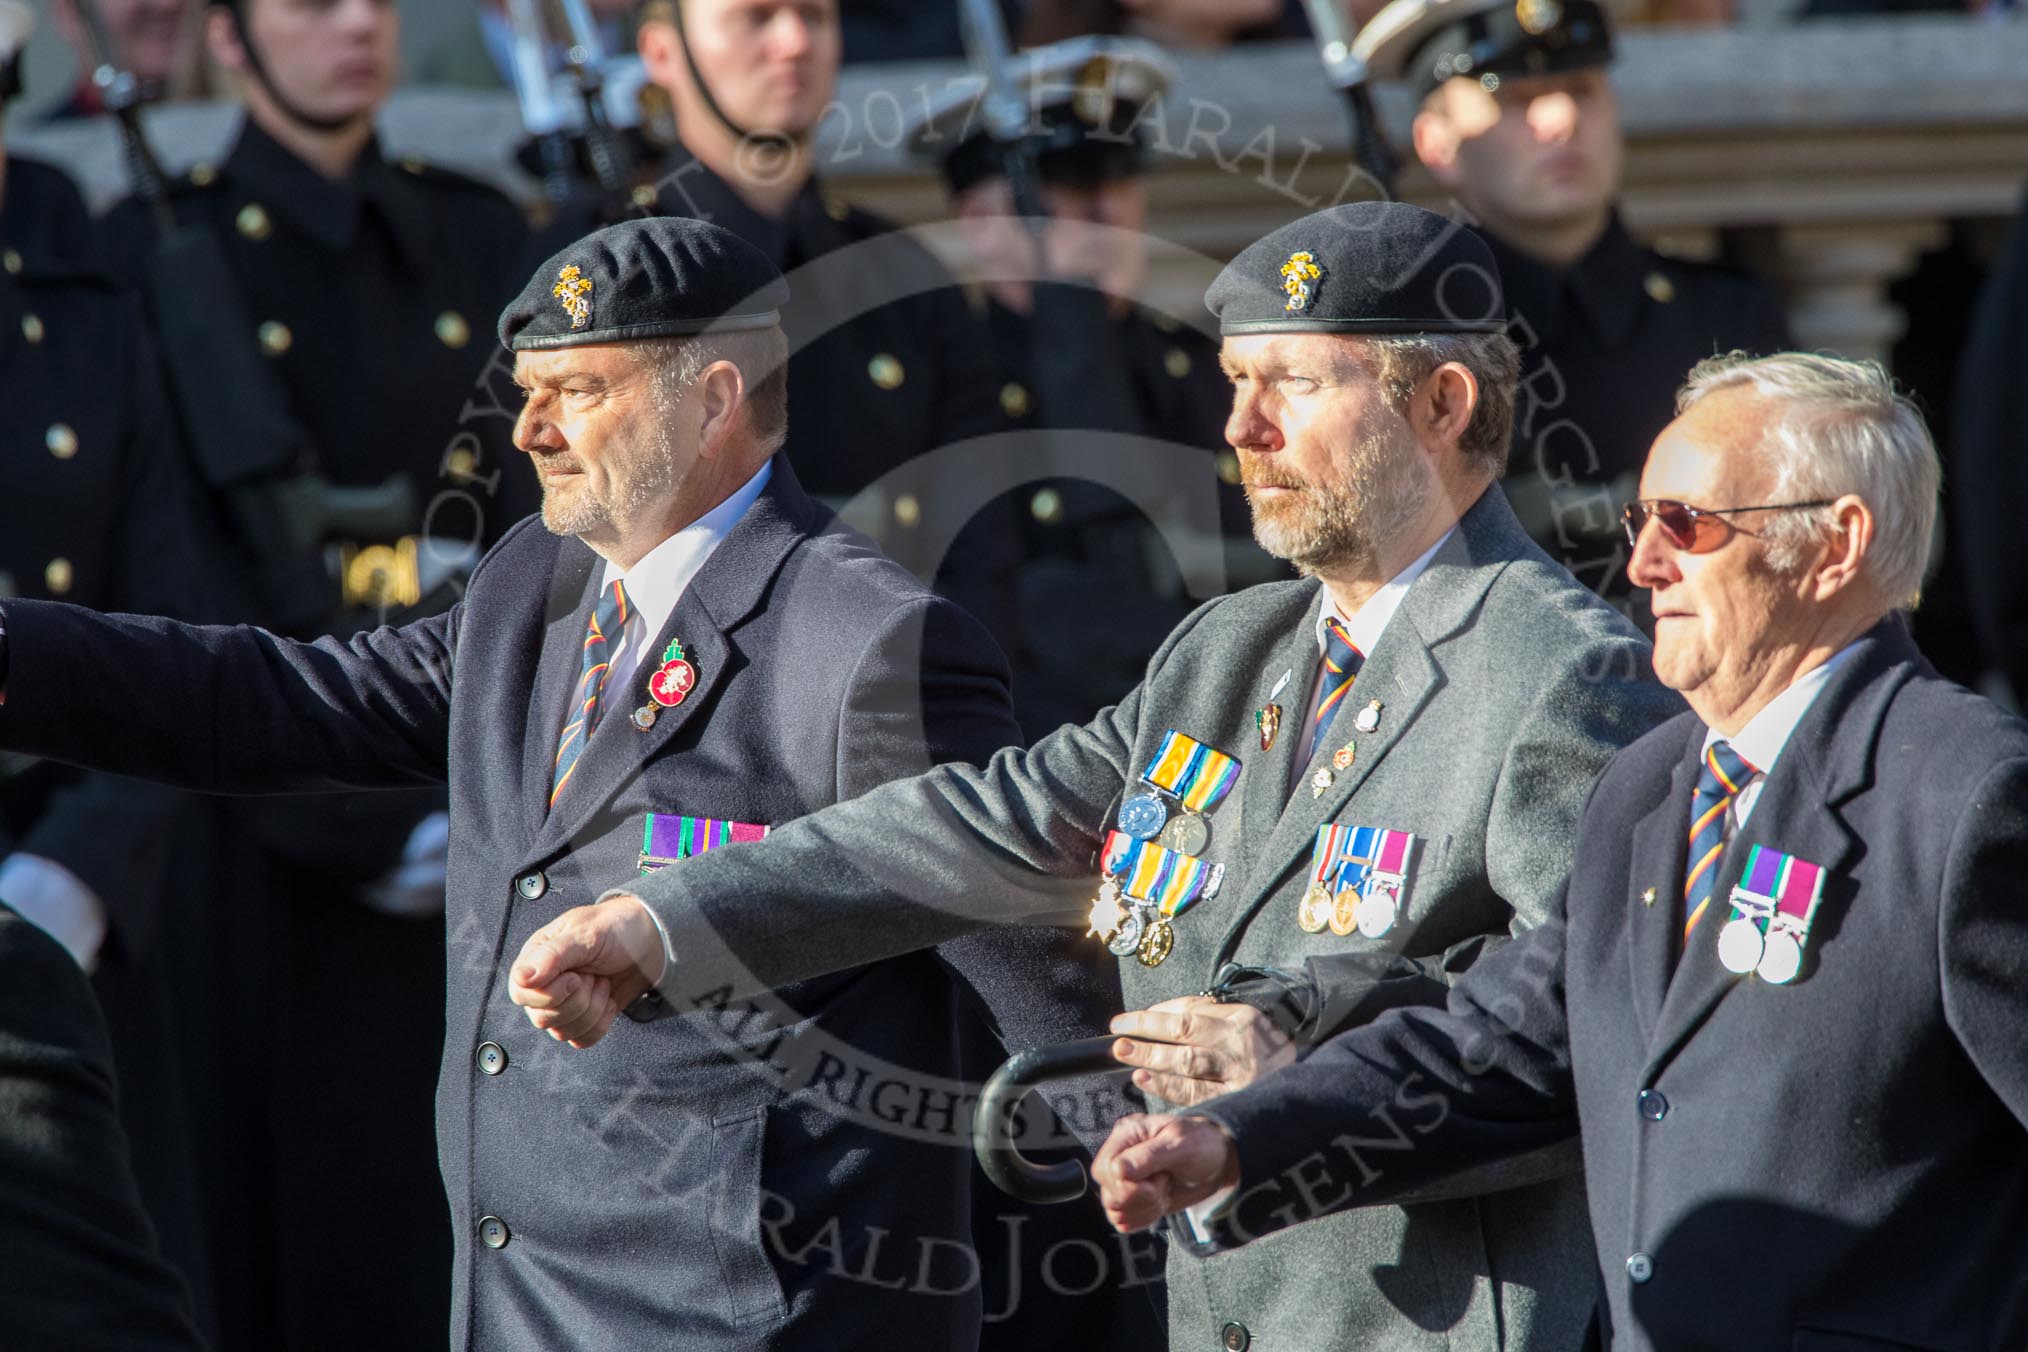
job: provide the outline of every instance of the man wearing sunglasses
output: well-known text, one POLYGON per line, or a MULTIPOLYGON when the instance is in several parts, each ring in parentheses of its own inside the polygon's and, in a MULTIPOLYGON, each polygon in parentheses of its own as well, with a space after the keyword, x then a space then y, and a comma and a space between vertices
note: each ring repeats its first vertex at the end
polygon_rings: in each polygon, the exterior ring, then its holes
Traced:
POLYGON ((1694 369, 1628 510, 1634 581, 1653 595, 1656 670, 1693 708, 1620 752, 1594 786, 1577 833, 1576 863, 1550 922, 1478 965, 1441 1008, 1402 1009, 1331 1041, 1299 1064, 1187 1117, 1122 1122, 1094 1165, 1110 1216, 1125 1230, 1233 1188, 1218 1237, 1230 1245, 1346 1207, 1368 1206, 1580 1130, 1610 1348, 2020 1349, 2028 1334, 2028 1064, 2019 1051, 2028 1019, 2028 726, 1937 675, 1918 653, 1898 612, 1915 605, 1934 517, 1939 462, 1920 417, 1877 366, 1797 353, 1752 361, 1733 355, 1694 369), (1439 1105, 1417 1115, 1411 1140, 1387 1141, 1380 1124, 1407 1093, 1439 1105))

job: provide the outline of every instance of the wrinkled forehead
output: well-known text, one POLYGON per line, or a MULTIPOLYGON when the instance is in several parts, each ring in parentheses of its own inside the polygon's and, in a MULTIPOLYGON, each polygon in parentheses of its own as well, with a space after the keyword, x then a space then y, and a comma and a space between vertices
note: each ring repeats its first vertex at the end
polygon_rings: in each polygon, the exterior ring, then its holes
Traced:
POLYGON ((555 349, 532 349, 515 352, 514 377, 516 383, 526 386, 558 385, 574 380, 592 380, 607 382, 626 378, 639 370, 644 363, 640 344, 611 343, 582 345, 555 349))

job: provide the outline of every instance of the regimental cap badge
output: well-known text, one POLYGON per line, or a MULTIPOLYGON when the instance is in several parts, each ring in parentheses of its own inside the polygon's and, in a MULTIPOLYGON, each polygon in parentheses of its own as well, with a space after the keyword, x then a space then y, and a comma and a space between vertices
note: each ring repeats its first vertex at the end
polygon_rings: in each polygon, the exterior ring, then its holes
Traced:
POLYGON ((1086 124, 1093 127, 1107 127, 1113 119, 1116 97, 1116 63, 1107 55, 1099 54, 1086 61, 1077 73, 1072 101, 1073 112, 1086 124))
POLYGON ((1298 251, 1291 254, 1280 270, 1282 288, 1286 296, 1285 311, 1289 313, 1306 313, 1314 305, 1318 289, 1324 276, 1324 271, 1310 251, 1298 251))
POLYGON ((588 297, 593 289, 593 282, 582 274, 579 267, 573 264, 562 268, 553 292, 571 318, 573 331, 581 330, 589 326, 592 318, 592 304, 588 297))
POLYGON ((1563 7, 1559 0, 1517 0, 1515 8, 1516 18, 1523 30, 1532 36, 1540 36, 1558 25, 1563 18, 1563 7))

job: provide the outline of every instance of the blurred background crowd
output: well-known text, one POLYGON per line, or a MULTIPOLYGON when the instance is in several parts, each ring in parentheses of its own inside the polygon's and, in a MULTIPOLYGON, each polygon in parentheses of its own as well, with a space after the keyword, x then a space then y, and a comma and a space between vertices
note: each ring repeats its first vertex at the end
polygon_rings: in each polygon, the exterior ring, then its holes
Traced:
MULTIPOLYGON (((1920 400, 1947 454, 1945 520, 1916 634, 1940 669, 2013 705, 2028 688, 2028 565, 2012 515, 2028 498, 2028 237, 2012 229, 2028 157, 2028 25, 2002 0, 1352 0, 1329 12, 1291 0, 1029 0, 1002 4, 1022 113, 1018 158, 990 135, 957 4, 932 0, 95 0, 0 6, 8 150, 0 204, 0 593, 329 634, 441 610, 484 547, 537 504, 534 479, 510 440, 516 397, 491 335, 500 307, 553 252, 602 224, 644 211, 707 216, 767 250, 792 279, 790 461, 804 485, 987 621, 1015 664, 1017 712, 1031 737, 1116 699, 1190 605, 1282 573, 1251 541, 1237 463, 1222 438, 1229 392, 1198 296, 1213 269, 1251 239, 1311 209, 1388 190, 1479 225, 1495 247, 1526 366, 1507 490, 1542 545, 1639 620, 1617 513, 1691 363, 1716 351, 1818 348, 1884 360, 1920 400)), ((207 1332, 227 1347, 440 1346, 450 1257, 431 1114, 445 963, 460 953, 440 921, 445 822, 435 793, 202 803, 33 762, 0 761, 0 893, 71 949, 106 1009, 143 1200, 207 1332), (382 998, 330 1017, 363 970, 382 998)))

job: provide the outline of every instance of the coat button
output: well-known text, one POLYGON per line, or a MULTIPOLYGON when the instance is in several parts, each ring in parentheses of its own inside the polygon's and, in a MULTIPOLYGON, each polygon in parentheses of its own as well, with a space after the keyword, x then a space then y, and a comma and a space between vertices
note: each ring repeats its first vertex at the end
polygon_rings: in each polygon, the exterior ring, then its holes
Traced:
POLYGON ((235 226, 239 233, 248 240, 258 242, 266 240, 272 234, 272 221, 264 207, 257 203, 249 203, 236 215, 235 226))
POLYGON ((61 596, 70 592, 74 584, 75 571, 71 562, 65 558, 59 557, 49 561, 45 569, 44 579, 47 590, 53 595, 61 596))
POLYGON ((1171 378, 1180 379, 1187 377, 1193 368, 1190 356, 1181 347, 1170 347, 1164 356, 1164 369, 1171 378))
POLYGON ((21 328, 25 340, 32 345, 40 344, 46 335, 46 327, 43 320, 35 313, 25 313, 21 320, 21 328))
POLYGON ((508 1057, 504 1049, 497 1043, 489 1041, 481 1044, 478 1049, 477 1062, 479 1069, 488 1076, 498 1076, 508 1065, 508 1057))
POLYGON ((1030 407, 1030 397, 1025 387, 1018 382, 1007 382, 1001 389, 999 399, 1003 412, 1010 418, 1020 418, 1026 415, 1030 407))
POLYGON ((1663 1119, 1669 1110, 1669 1104, 1665 1096, 1657 1090, 1643 1089, 1637 1094, 1637 1109, 1641 1117, 1652 1122, 1657 1122, 1663 1119))
POLYGON ((1647 295, 1658 304, 1669 304, 1675 299, 1676 289, 1672 281, 1664 274, 1658 271, 1647 273, 1643 281, 1643 288, 1647 295))
POLYGON ((1061 494, 1056 488, 1045 487, 1034 494, 1030 504, 1031 514, 1039 523, 1050 524, 1059 521, 1063 515, 1064 506, 1061 494))
POLYGON ((19 275, 23 268, 23 260, 19 252, 11 248, 0 251, 0 265, 9 275, 19 275))
POLYGON ((187 174, 187 181, 193 186, 201 188, 208 187, 216 181, 218 174, 217 167, 209 163, 200 162, 192 167, 187 174))
POLYGON ((264 354, 271 358, 277 358, 287 353, 293 345, 293 333, 287 325, 278 321, 269 321, 261 325, 257 335, 260 346, 264 354))
POLYGON ((1250 1346, 1251 1339, 1249 1330, 1242 1324, 1235 1322, 1228 1322, 1222 1328, 1220 1338, 1221 1346, 1229 1352, 1245 1352, 1250 1346))
POLYGON ((913 494, 902 494, 896 500, 893 506, 893 513, 898 524, 906 528, 911 528, 920 523, 922 512, 919 500, 913 494))
POLYGON ((440 314, 435 321, 434 332, 444 346, 453 350, 460 350, 468 345, 471 336, 470 323, 456 310, 447 310, 440 314))
POLYGON ((1626 1262, 1626 1269, 1629 1279, 1636 1284, 1645 1284, 1652 1278, 1654 1269, 1653 1261, 1649 1255, 1637 1252, 1629 1257, 1626 1262))
POLYGON ((46 448, 52 456, 60 460, 72 459, 78 451, 78 438, 74 429, 68 424, 57 423, 48 427, 45 438, 46 448))
POLYGON ((659 194, 652 185, 642 184, 633 188, 630 194, 630 200, 637 209, 646 212, 655 211, 659 203, 659 194))
POLYGON ((868 375, 872 382, 881 390, 894 390, 904 383, 905 371, 900 360, 890 353, 883 352, 875 355, 868 364, 868 375))
POLYGON ((478 1226, 478 1234, 481 1241, 486 1247, 496 1250, 504 1248, 511 1238, 511 1233, 505 1222, 495 1216, 485 1216, 480 1219, 478 1226))
POLYGON ((536 900, 545 895, 548 889, 548 881, 543 872, 539 871, 532 871, 517 878, 514 885, 516 890, 524 900, 536 900))

